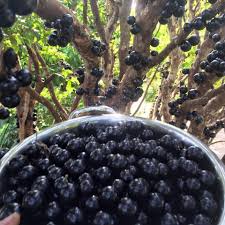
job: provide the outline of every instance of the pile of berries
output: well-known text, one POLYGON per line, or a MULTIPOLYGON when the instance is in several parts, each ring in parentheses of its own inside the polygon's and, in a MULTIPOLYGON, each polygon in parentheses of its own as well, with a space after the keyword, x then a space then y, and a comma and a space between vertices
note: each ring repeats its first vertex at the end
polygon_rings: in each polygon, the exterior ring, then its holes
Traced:
MULTIPOLYGON (((18 92, 21 87, 25 87, 30 85, 32 81, 32 77, 30 73, 27 69, 22 69, 18 71, 14 72, 11 70, 13 69, 17 66, 18 62, 17 54, 15 52, 11 47, 4 52, 3 57, 4 64, 6 68, 5 74, 1 74, 0 87, 0 101, 3 106, 9 108, 13 108, 17 107, 20 103, 20 97, 18 94, 18 92)), ((0 119, 5 119, 9 117, 9 112, 6 108, 1 108, 0 111, 0 119)))
POLYGON ((92 40, 92 44, 91 49, 93 53, 94 54, 99 57, 101 57, 104 53, 106 49, 106 44, 101 42, 102 41, 96 40, 92 40))
POLYGON ((134 16, 130 16, 127 18, 127 22, 131 27, 130 32, 135 35, 136 35, 141 32, 141 28, 139 24, 136 22, 136 18, 134 16))
POLYGON ((220 202, 221 194, 218 176, 206 154, 199 147, 191 146, 176 138, 173 134, 161 133, 157 130, 151 129, 140 121, 132 121, 108 123, 84 122, 69 131, 52 136, 42 142, 35 142, 28 145, 17 155, 9 161, 4 170, 4 186, 1 190, 0 197, 0 219, 4 218, 14 211, 22 214, 22 225, 38 224, 49 225, 66 224, 74 225, 78 224, 93 225, 145 225, 149 224, 160 225, 211 225, 216 224, 219 217, 221 207, 220 202))
POLYGON ((186 0, 170 0, 168 1, 167 1, 166 5, 163 11, 162 10, 160 21, 159 19, 160 24, 167 24, 169 20, 172 16, 179 18, 183 16, 185 12, 185 6, 187 2, 186 0))
POLYGON ((74 35, 73 18, 70 14, 64 14, 61 19, 57 19, 53 22, 46 21, 44 25, 48 28, 53 28, 55 29, 52 34, 48 37, 48 44, 51 46, 55 46, 66 47, 72 40, 74 35))
POLYGON ((211 51, 206 60, 201 62, 200 66, 202 70, 204 70, 200 78, 200 73, 196 75, 195 74, 195 78, 199 78, 194 80, 197 84, 202 83, 205 81, 206 75, 204 74, 209 73, 214 73, 219 77, 221 77, 225 75, 225 41, 223 40, 221 40, 221 38, 219 34, 215 34, 211 36, 212 39, 215 43, 214 49, 211 51))
POLYGON ((30 14, 36 9, 38 2, 38 0, 19 0, 21 1, 15 0, 0 0, 0 42, 2 41, 3 37, 3 33, 1 28, 8 28, 12 26, 15 23, 16 19, 16 15, 25 16, 30 14))

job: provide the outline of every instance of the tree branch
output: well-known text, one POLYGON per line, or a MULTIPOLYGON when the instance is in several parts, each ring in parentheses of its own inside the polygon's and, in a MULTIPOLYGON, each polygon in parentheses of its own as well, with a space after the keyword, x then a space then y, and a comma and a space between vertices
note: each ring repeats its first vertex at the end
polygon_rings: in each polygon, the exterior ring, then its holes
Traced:
POLYGON ((60 117, 60 116, 57 111, 51 103, 45 98, 39 95, 36 91, 29 87, 25 87, 27 88, 24 88, 31 96, 33 98, 42 104, 47 108, 48 108, 49 111, 52 115, 56 121, 56 122, 60 122, 63 120, 60 117))
POLYGON ((87 12, 88 14, 88 1, 87 0, 83 0, 83 24, 86 25, 88 24, 88 17, 87 12))
MULTIPOLYGON (((174 38, 167 46, 159 55, 155 57, 150 66, 151 67, 152 67, 160 63, 169 55, 171 51, 184 41, 188 36, 191 33, 185 32, 183 30, 175 37, 174 38)), ((225 9, 225 0, 221 0, 217 2, 211 7, 211 10, 216 14, 225 9)))
POLYGON ((105 34, 106 42, 109 43, 112 37, 112 35, 115 30, 117 22, 119 18, 119 10, 121 6, 120 2, 115 1, 111 0, 112 14, 110 17, 110 18, 107 23, 105 30, 105 34))
MULTIPOLYGON (((51 82, 48 82, 46 83, 51 97, 55 105, 59 111, 60 114, 63 119, 65 120, 69 117, 68 116, 65 110, 58 100, 55 93, 54 88, 51 82)), ((34 46, 37 57, 42 66, 43 69, 45 73, 47 78, 50 78, 51 76, 48 69, 45 61, 42 56, 41 56, 39 51, 36 45, 34 46)))
POLYGON ((146 98, 146 97, 148 93, 148 91, 157 74, 158 70, 160 66, 159 64, 157 68, 156 68, 154 73, 152 77, 149 81, 149 83, 148 83, 145 91, 141 101, 135 111, 132 115, 133 116, 135 116, 137 114, 146 98))
POLYGON ((95 24, 99 35, 101 39, 104 43, 107 43, 106 38, 105 30, 103 24, 102 24, 100 16, 98 7, 97 2, 97 0, 90 0, 90 3, 92 11, 94 18, 95 24))
POLYGON ((120 39, 119 56, 120 68, 120 72, 119 79, 121 80, 126 71, 127 67, 124 60, 128 53, 128 51, 130 43, 130 27, 127 23, 127 17, 130 15, 132 3, 133 3, 133 0, 127 1, 128 0, 123 0, 122 7, 121 5, 120 12, 120 32, 121 34, 120 39))

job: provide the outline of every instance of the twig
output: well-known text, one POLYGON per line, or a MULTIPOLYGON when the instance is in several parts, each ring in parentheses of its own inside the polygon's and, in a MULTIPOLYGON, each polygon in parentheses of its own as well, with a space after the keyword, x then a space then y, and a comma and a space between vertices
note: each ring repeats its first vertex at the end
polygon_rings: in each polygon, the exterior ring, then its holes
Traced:
POLYGON ((72 112, 77 109, 78 106, 81 99, 81 97, 80 96, 76 96, 73 103, 71 110, 71 112, 72 112))
POLYGON ((119 18, 119 12, 120 6, 121 8, 120 2, 113 1, 111 2, 112 8, 112 14, 109 19, 106 25, 105 32, 105 38, 107 43, 109 43, 112 37, 112 35, 115 30, 117 22, 119 18))
POLYGON ((142 105, 145 100, 146 97, 148 93, 148 91, 150 87, 150 86, 155 78, 157 74, 158 70, 160 66, 159 64, 157 68, 156 68, 154 73, 152 77, 149 81, 148 85, 147 86, 144 94, 141 101, 135 111, 132 115, 133 116, 135 116, 138 112, 140 109, 142 105))
POLYGON ((225 141, 214 141, 216 142, 212 142, 210 145, 210 146, 218 143, 225 143, 225 141))
POLYGON ((94 18, 94 19, 98 33, 101 39, 105 44, 106 42, 106 36, 104 27, 101 21, 98 7, 97 2, 97 0, 90 0, 90 3, 92 11, 94 18))
POLYGON ((37 56, 31 47, 26 44, 26 47, 29 55, 32 61, 34 66, 36 79, 39 84, 39 86, 42 82, 42 80, 40 75, 40 71, 39 64, 37 56))
MULTIPOLYGON (((47 86, 52 99, 54 103, 58 109, 60 114, 65 121, 68 117, 68 116, 64 108, 60 103, 57 98, 55 93, 54 88, 51 82, 47 82, 47 86)), ((35 46, 35 51, 37 55, 37 57, 41 64, 43 69, 45 72, 47 78, 51 77, 51 74, 50 76, 49 71, 48 69, 45 61, 41 55, 40 54, 38 49, 36 45, 35 46)))
POLYGON ((27 88, 24 88, 32 97, 42 104, 47 107, 50 112, 53 116, 55 118, 56 122, 61 122, 62 120, 59 115, 57 111, 51 103, 51 102, 47 100, 47 99, 42 96, 39 95, 36 91, 29 87, 25 87, 27 88))
POLYGON ((88 4, 87 0, 83 0, 83 24, 86 25, 87 25, 88 21, 87 18, 88 4))
POLYGON ((121 80, 126 71, 127 67, 127 66, 124 61, 124 59, 128 53, 128 51, 130 43, 130 36, 131 38, 130 32, 130 28, 128 24, 127 23, 127 18, 130 14, 131 10, 131 7, 133 0, 127 1, 128 0, 123 0, 123 3, 120 9, 121 10, 120 13, 120 41, 119 54, 120 72, 119 79, 121 80))

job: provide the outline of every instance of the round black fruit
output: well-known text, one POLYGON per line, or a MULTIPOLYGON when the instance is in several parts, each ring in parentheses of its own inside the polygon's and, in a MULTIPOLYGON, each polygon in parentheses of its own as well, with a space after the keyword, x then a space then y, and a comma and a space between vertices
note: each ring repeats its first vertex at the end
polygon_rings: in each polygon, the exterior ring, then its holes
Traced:
POLYGON ((19 84, 18 80, 14 77, 12 76, 5 80, 0 83, 0 91, 1 91, 3 95, 7 95, 16 94, 19 89, 19 84))
POLYGON ((15 68, 18 62, 18 58, 16 53, 15 52, 13 48, 8 48, 5 52, 3 56, 4 62, 7 68, 10 69, 15 68))
POLYGON ((136 18, 133 16, 128 16, 127 21, 128 24, 130 25, 134 25, 136 21, 136 18))
POLYGON ((61 20, 61 25, 67 27, 71 26, 73 23, 73 17, 69 14, 64 14, 61 20))
POLYGON ((20 103, 20 96, 16 94, 9 96, 3 96, 1 97, 1 101, 4 106, 9 108, 13 108, 17 107, 20 103))
POLYGON ((29 71, 30 70, 24 69, 20 70, 20 71, 16 73, 16 77, 20 82, 21 86, 24 87, 29 86, 32 82, 32 76, 29 71))
POLYGON ((8 118, 10 114, 8 109, 4 108, 1 108, 0 111, 0 119, 3 120, 8 118))

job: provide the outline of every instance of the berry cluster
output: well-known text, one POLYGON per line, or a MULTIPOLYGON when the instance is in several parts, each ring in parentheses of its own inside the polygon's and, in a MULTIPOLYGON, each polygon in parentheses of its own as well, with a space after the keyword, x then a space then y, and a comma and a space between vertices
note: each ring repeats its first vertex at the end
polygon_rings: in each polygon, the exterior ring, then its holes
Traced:
POLYGON ((85 77, 85 69, 82 67, 81 67, 77 69, 75 74, 77 78, 77 79, 81 85, 82 84, 83 84, 85 77))
POLYGON ((180 97, 177 99, 173 101, 168 103, 169 108, 170 108, 169 112, 170 114, 175 116, 176 117, 180 117, 182 113, 180 107, 182 104, 188 100, 191 100, 197 98, 199 96, 199 92, 195 89, 192 89, 188 90, 188 89, 185 85, 181 85, 179 89, 180 89, 180 97))
POLYGON ((209 9, 207 9, 203 11, 200 16, 196 18, 191 22, 185 23, 183 28, 185 32, 191 32, 193 29, 198 30, 203 30, 205 27, 208 32, 214 32, 223 26, 225 22, 225 14, 222 15, 218 17, 216 17, 215 13, 211 10, 209 9))
POLYGON ((118 79, 114 78, 112 81, 112 85, 106 90, 105 95, 106 98, 112 98, 117 92, 117 86, 119 85, 120 81, 118 79))
POLYGON ((225 48, 225 41, 219 40, 221 39, 219 34, 215 34, 211 36, 211 37, 214 42, 216 42, 214 48, 207 57, 207 59, 206 60, 201 62, 200 67, 204 72, 195 75, 195 80, 197 84, 204 82, 206 77, 205 73, 214 73, 219 77, 220 77, 224 76, 225 68, 225 52, 224 54, 225 48), (201 82, 200 80, 200 74, 202 74, 201 77, 201 82), (198 78, 199 76, 199 79, 196 78, 198 78))
POLYGON ((38 0, 23 0, 19 1, 15 0, 0 0, 0 42, 2 41, 3 37, 3 33, 1 28, 7 28, 12 27, 16 20, 16 15, 25 16, 30 14, 35 10, 37 6, 38 0))
POLYGON ((138 99, 142 96, 144 91, 143 90, 141 87, 143 83, 143 80, 142 79, 137 77, 138 78, 135 78, 132 82, 132 87, 126 87, 123 91, 123 95, 122 100, 127 103, 131 102, 130 101, 134 102, 138 101, 138 99))
POLYGON ((225 123, 223 121, 217 120, 215 124, 204 128, 204 132, 203 130, 205 136, 207 139, 214 138, 215 138, 216 135, 218 130, 225 128, 225 123))
POLYGON ((185 6, 187 2, 186 0, 168 0, 164 9, 161 14, 161 16, 160 21, 159 19, 160 24, 167 24, 169 20, 172 16, 179 18, 183 16, 185 12, 185 6))
POLYGON ((46 224, 55 225, 59 224, 122 225, 144 225, 148 224, 161 225, 182 225, 186 224, 201 225, 209 225, 216 224, 219 213, 219 181, 213 167, 204 152, 196 146, 190 146, 170 135, 153 130, 138 121, 128 121, 114 124, 82 123, 68 133, 55 134, 43 143, 39 142, 32 143, 25 148, 22 153, 13 158, 5 169, 6 174, 4 191, 0 194, 0 203, 2 207, 0 211, 0 220, 15 211, 22 213, 22 224, 46 224))
POLYGON ((57 29, 53 31, 53 32, 48 38, 48 44, 51 46, 56 46, 65 47, 71 42, 74 35, 73 18, 70 14, 64 14, 61 19, 57 19, 53 22, 46 21, 44 25, 48 28, 52 28, 57 29))
POLYGON ((147 57, 143 56, 139 53, 135 51, 130 51, 128 56, 125 59, 125 61, 126 65, 131 66, 133 66, 134 69, 138 71, 142 69, 148 65, 149 61, 149 59, 147 57))
POLYGON ((92 69, 90 73, 91 75, 95 77, 99 80, 103 77, 104 73, 104 72, 101 68, 96 67, 92 68, 92 69))
POLYGON ((127 22, 131 27, 130 32, 135 35, 136 35, 141 32, 141 28, 139 24, 137 23, 136 22, 136 18, 133 16, 128 16, 127 21, 127 22))
MULTIPOLYGON (((80 85, 84 83, 85 75, 85 69, 82 67, 81 67, 77 69, 75 73, 76 76, 78 81, 79 81, 80 85)), ((84 89, 80 87, 80 88, 77 89, 76 92, 77 95, 82 96, 85 92, 85 90, 84 89)))
POLYGON ((181 43, 180 48, 182 51, 186 52, 191 50, 192 46, 195 46, 199 44, 200 40, 199 36, 195 35, 194 35, 190 37, 186 40, 181 43))
POLYGON ((101 57, 104 53, 106 49, 106 44, 101 42, 102 41, 96 40, 92 40, 92 45, 91 49, 93 53, 94 54, 99 57, 101 57))
POLYGON ((192 121, 190 120, 195 121, 196 124, 199 125, 203 123, 204 122, 204 118, 196 111, 191 111, 193 112, 188 112, 186 116, 186 120, 192 121))
MULTIPOLYGON (((32 77, 29 71, 25 69, 20 70, 15 72, 11 71, 18 65, 18 60, 17 55, 11 47, 4 52, 3 57, 4 64, 6 68, 6 72, 3 74, 1 74, 0 87, 0 101, 4 107, 10 108, 14 108, 18 106, 20 103, 20 97, 18 94, 18 92, 21 87, 25 87, 30 85, 32 81, 32 77)), ((4 119, 8 118, 10 112, 6 109, 2 108, 0 110, 0 119, 4 119)))

